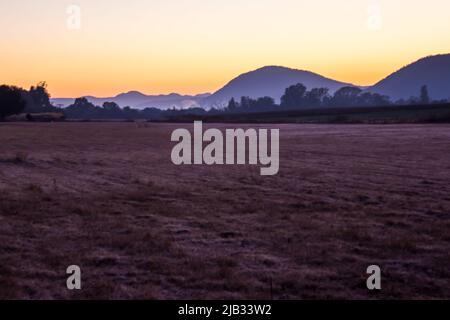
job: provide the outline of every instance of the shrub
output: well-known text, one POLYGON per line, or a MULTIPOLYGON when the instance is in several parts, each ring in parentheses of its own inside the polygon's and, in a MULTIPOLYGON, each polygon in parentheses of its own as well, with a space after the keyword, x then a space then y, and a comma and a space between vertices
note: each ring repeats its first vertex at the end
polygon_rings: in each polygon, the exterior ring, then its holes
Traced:
POLYGON ((1 120, 10 115, 22 113, 21 112, 25 109, 26 103, 22 98, 22 90, 16 87, 3 85, 0 88, 0 120, 1 120))

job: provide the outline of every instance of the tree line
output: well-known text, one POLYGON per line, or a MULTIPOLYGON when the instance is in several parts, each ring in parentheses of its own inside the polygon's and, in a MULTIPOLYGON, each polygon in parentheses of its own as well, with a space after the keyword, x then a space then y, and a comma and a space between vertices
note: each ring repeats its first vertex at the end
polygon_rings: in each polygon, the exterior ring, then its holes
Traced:
POLYGON ((128 106, 123 108, 119 107, 115 102, 106 102, 101 106, 96 106, 83 97, 75 99, 73 104, 65 108, 59 108, 52 105, 46 82, 41 82, 27 90, 14 86, 0 85, 0 122, 9 116, 23 113, 27 114, 27 120, 33 121, 32 113, 63 113, 65 118, 74 119, 81 119, 85 120, 92 119, 164 119, 186 115, 197 115, 214 114, 219 111, 214 109, 209 111, 200 108, 196 108, 185 110, 178 110, 174 108, 169 110, 163 110, 156 108, 148 108, 141 110, 132 108, 128 106))
POLYGON ((56 112, 61 110, 51 105, 50 96, 47 89, 47 85, 44 81, 34 86, 27 90, 14 86, 2 85, 0 87, 0 120, 1 120, 11 115, 23 113, 35 113, 56 112))
MULTIPOLYGON (((338 90, 332 95, 329 94, 329 90, 325 88, 314 88, 309 90, 302 84, 297 84, 286 88, 284 95, 281 98, 281 103, 277 104, 273 98, 269 97, 263 97, 255 99, 248 97, 243 97, 237 102, 233 97, 226 107, 221 109, 214 108, 207 110, 200 108, 194 108, 181 110, 174 108, 167 110, 163 110, 156 108, 134 109, 129 106, 122 108, 114 102, 106 102, 101 106, 96 106, 85 98, 77 98, 74 103, 64 109, 65 116, 70 119, 148 119, 157 120, 174 119, 188 115, 193 116, 219 115, 233 113, 245 113, 284 110, 304 109, 322 107, 354 107, 387 106, 393 104, 388 96, 368 92, 356 87, 344 87, 338 90)), ((406 102, 399 101, 398 104, 426 104, 431 103, 428 93, 427 86, 422 86, 419 98, 412 98, 406 102)))
POLYGON ((412 97, 408 100, 401 100, 394 102, 387 96, 365 91, 357 87, 349 86, 344 87, 331 94, 327 88, 313 88, 309 90, 301 83, 287 87, 278 105, 272 97, 262 97, 258 98, 242 97, 237 101, 233 98, 229 101, 227 106, 222 109, 214 109, 207 110, 200 108, 195 108, 184 110, 171 109, 163 110, 156 108, 148 108, 141 110, 128 107, 122 108, 114 102, 106 102, 101 106, 94 105, 85 98, 77 98, 73 104, 63 109, 55 107, 51 104, 49 91, 44 81, 26 90, 13 86, 0 85, 0 120, 10 115, 22 113, 36 113, 63 112, 65 117, 71 119, 149 119, 160 120, 180 117, 186 115, 216 115, 232 113, 245 113, 284 110, 291 110, 319 108, 361 107, 417 104, 444 103, 448 101, 431 101, 427 86, 422 86, 418 97, 412 97))
POLYGON ((286 88, 282 98, 280 104, 276 104, 274 99, 270 97, 263 97, 255 99, 247 97, 242 97, 239 102, 232 98, 225 109, 226 112, 231 112, 235 113, 244 112, 283 110, 287 110, 306 109, 322 107, 334 108, 345 107, 364 107, 387 106, 395 104, 398 105, 440 103, 445 103, 448 101, 431 101, 428 93, 428 89, 426 85, 421 87, 419 97, 412 97, 407 100, 399 100, 394 103, 389 96, 369 92, 353 86, 342 87, 332 95, 329 93, 329 89, 325 88, 313 88, 309 91, 303 84, 299 83, 286 88))
POLYGON ((96 106, 87 99, 83 97, 84 98, 77 98, 73 104, 63 109, 66 118, 73 119, 81 119, 85 120, 94 119, 116 119, 118 120, 123 119, 127 120, 144 119, 161 120, 186 115, 198 115, 213 114, 214 110, 207 111, 201 108, 194 108, 182 110, 173 109, 163 110, 156 108, 135 109, 128 106, 121 108, 116 102, 104 102, 102 106, 96 106))

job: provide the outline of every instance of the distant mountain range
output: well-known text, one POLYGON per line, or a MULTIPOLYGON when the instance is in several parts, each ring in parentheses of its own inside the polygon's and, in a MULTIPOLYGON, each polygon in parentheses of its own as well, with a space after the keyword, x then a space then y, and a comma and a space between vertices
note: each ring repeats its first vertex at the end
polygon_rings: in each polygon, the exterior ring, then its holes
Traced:
MULTIPOLYGON (((194 107, 200 107, 199 102, 211 94, 201 94, 193 96, 189 95, 182 95, 175 93, 164 95, 148 95, 135 91, 131 91, 129 92, 116 95, 118 96, 101 98, 90 96, 85 97, 92 103, 96 105, 101 105, 105 102, 114 102, 123 107, 128 106, 139 109, 143 109, 147 107, 153 107, 165 110, 174 107, 186 109, 194 107)), ((76 98, 56 98, 51 100, 53 104, 66 107, 74 102, 76 98)))
MULTIPOLYGON (((287 87, 294 84, 302 83, 309 89, 319 87, 329 88, 331 94, 343 86, 353 85, 327 78, 312 72, 276 66, 268 66, 241 75, 232 80, 222 88, 213 94, 202 94, 193 96, 187 95, 180 95, 175 93, 167 95, 146 95, 136 91, 120 94, 114 97, 100 98, 89 96, 85 98, 97 105, 101 105, 107 101, 115 102, 122 107, 128 106, 140 109, 151 107, 166 109, 174 107, 185 109, 195 107, 209 108, 214 107, 223 107, 233 97, 238 100, 243 96, 248 96, 254 98, 265 96, 270 96, 278 102, 287 87)), ((412 96, 418 96, 422 85, 427 85, 431 99, 450 99, 450 54, 427 57, 411 64, 390 75, 386 78, 373 86, 365 88, 366 90, 390 96, 393 100, 402 99, 408 99, 412 96)), ((67 106, 73 103, 74 98, 56 98, 51 101, 56 105, 67 106)))

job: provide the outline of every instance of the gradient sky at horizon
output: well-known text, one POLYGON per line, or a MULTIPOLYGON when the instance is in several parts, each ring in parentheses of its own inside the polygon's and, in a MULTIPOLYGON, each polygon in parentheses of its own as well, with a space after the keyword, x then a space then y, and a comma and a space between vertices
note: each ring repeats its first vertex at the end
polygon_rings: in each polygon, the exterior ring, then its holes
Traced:
POLYGON ((215 91, 237 75, 267 65, 278 65, 312 71, 334 79, 361 85, 371 85, 403 66, 425 56, 442 53, 450 53, 450 0, 440 0, 214 0, 18 0, 12 1, 0 0, 0 26, 2 41, 0 53, 0 82, 26 87, 43 80, 48 82, 53 97, 73 97, 87 95, 110 96, 131 90, 152 94, 176 92, 192 94, 215 91), (74 4, 81 8, 81 30, 67 29, 67 7, 74 4), (374 5, 381 9, 381 25, 373 21, 374 5))

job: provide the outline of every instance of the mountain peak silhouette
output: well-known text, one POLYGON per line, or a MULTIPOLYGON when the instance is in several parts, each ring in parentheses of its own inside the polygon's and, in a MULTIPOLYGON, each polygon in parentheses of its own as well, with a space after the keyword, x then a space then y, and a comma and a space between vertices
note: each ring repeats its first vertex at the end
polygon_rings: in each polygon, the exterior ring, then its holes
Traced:
POLYGON ((450 54, 439 54, 441 55, 428 56, 406 66, 393 73, 370 88, 369 91, 379 93, 390 96, 393 100, 400 99, 407 99, 413 96, 417 97, 420 93, 420 88, 425 84, 428 88, 431 99, 446 99, 450 98, 450 54))
POLYGON ((333 80, 309 71, 295 69, 278 66, 266 66, 261 68, 239 75, 218 91, 205 99, 206 105, 218 106, 222 106, 228 102, 231 98, 239 99, 243 96, 254 98, 269 96, 279 101, 286 88, 297 83, 302 83, 309 89, 319 87, 329 88, 331 93, 344 86, 351 85, 349 84, 333 80))

